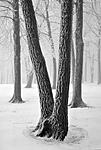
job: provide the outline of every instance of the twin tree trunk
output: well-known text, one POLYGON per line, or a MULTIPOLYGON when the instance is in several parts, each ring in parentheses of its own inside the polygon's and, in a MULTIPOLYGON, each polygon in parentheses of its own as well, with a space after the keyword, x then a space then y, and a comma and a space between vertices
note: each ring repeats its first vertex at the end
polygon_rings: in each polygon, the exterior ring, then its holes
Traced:
POLYGON ((39 123, 37 127, 38 132, 37 136, 43 136, 52 137, 55 139, 64 140, 65 136, 67 135, 68 129, 68 95, 69 91, 70 73, 70 56, 71 42, 72 22, 72 5, 73 1, 71 0, 61 0, 61 28, 60 35, 59 56, 59 65, 58 78, 55 101, 55 104, 54 104, 52 92, 50 83, 48 75, 44 58, 42 54, 39 42, 37 27, 37 26, 34 9, 32 5, 32 1, 21 0, 21 3, 26 25, 27 34, 29 46, 29 50, 32 63, 34 67, 38 84, 39 90, 40 101, 41 113, 41 119, 40 117, 39 123))
POLYGON ((83 0, 77 0, 76 3, 76 29, 75 33, 76 45, 76 53, 75 68, 74 84, 73 91, 73 96, 72 100, 70 104, 71 108, 76 107, 85 107, 86 105, 82 100, 82 75, 83 59, 83 47, 84 45, 82 36, 83 24, 83 0))
POLYGON ((14 31, 13 35, 14 41, 14 94, 11 100, 10 101, 10 102, 15 103, 21 103, 23 102, 21 96, 21 75, 20 66, 21 68, 20 61, 20 48, 21 50, 20 45, 20 29, 19 25, 20 27, 19 23, 20 25, 19 20, 19 0, 13 0, 13 25, 14 31))

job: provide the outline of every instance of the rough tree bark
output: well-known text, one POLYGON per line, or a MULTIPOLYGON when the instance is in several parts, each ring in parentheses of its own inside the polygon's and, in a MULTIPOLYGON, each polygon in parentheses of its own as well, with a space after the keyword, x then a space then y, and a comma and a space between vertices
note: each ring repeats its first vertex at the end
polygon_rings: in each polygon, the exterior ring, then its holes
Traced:
POLYGON ((76 52, 75 73, 74 82, 73 95, 72 100, 70 104, 71 108, 78 107, 86 107, 87 105, 83 102, 82 97, 82 75, 83 59, 83 46, 84 46, 82 34, 83 26, 83 0, 77 0, 76 3, 76 29, 75 33, 76 43, 76 52))
POLYGON ((41 128, 41 124, 44 119, 48 118, 52 114, 54 103, 53 96, 51 88, 51 86, 47 70, 45 60, 40 47, 38 33, 37 24, 34 10, 33 5, 31 0, 25 1, 27 0, 21 0, 21 4, 24 17, 25 21, 26 28, 27 32, 27 36, 29 48, 30 58, 31 58, 32 64, 34 68, 38 85, 39 91, 40 102, 41 112, 41 116, 38 124, 36 128, 35 127, 35 131, 41 128))
POLYGON ((13 23, 14 31, 13 35, 14 41, 14 94, 11 100, 10 101, 10 102, 15 103, 21 103, 23 102, 21 96, 21 75, 20 66, 21 68, 20 59, 20 49, 21 51, 20 44, 20 30, 19 15, 19 0, 13 0, 13 23))
POLYGON ((61 23, 59 49, 59 62, 58 79, 56 93, 55 102, 53 112, 49 119, 47 119, 43 122, 43 126, 38 134, 38 136, 44 137, 42 136, 52 137, 57 140, 64 140, 65 136, 67 135, 68 129, 68 97, 69 91, 70 73, 70 66, 71 42, 72 24, 72 7, 73 1, 71 0, 62 0, 61 3, 61 23))

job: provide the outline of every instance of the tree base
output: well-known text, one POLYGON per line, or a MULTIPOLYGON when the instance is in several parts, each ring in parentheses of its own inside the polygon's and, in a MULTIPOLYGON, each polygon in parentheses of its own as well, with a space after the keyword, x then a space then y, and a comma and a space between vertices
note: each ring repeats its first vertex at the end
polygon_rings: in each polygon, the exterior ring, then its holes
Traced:
POLYGON ((56 89, 56 86, 54 85, 53 84, 52 89, 56 89))
POLYGON ((36 132, 41 129, 42 125, 42 119, 40 119, 37 125, 33 130, 32 132, 36 132))
POLYGON ((30 86, 26 85, 25 88, 32 88, 32 86, 30 86))
POLYGON ((38 126, 34 129, 35 133, 34 135, 38 137, 43 137, 52 138, 59 141, 63 141, 66 135, 67 135, 68 129, 68 125, 65 126, 65 130, 63 126, 62 127, 60 123, 59 125, 59 123, 56 119, 55 117, 55 119, 51 117, 48 119, 44 120, 41 124, 39 128, 37 128, 38 126))
POLYGON ((57 89, 55 88, 57 87, 52 87, 53 90, 57 89))
POLYGON ((25 103, 25 101, 24 101, 20 98, 16 98, 13 96, 11 100, 8 102, 13 103, 25 103))
POLYGON ((69 104, 70 108, 79 108, 77 107, 83 108, 88 107, 86 103, 84 103, 82 99, 77 99, 79 100, 73 99, 71 103, 69 104))

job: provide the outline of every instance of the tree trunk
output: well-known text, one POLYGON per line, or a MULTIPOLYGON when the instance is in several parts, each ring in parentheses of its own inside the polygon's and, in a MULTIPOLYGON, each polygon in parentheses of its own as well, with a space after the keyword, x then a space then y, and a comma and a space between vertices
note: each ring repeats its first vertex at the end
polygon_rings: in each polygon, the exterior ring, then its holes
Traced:
POLYGON ((94 81, 94 53, 92 57, 91 70, 91 83, 95 82, 94 81))
POLYGON ((32 87, 33 77, 33 68, 29 73, 27 83, 28 84, 24 87, 27 88, 31 88, 32 87))
POLYGON ((71 56, 72 68, 72 80, 71 80, 74 87, 74 79, 75 67, 75 59, 74 48, 74 44, 72 39, 71 48, 71 56))
POLYGON ((59 53, 59 63, 58 78, 55 101, 53 112, 49 119, 46 119, 43 124, 43 126, 40 133, 39 132, 38 136, 43 136, 52 137, 57 140, 64 140, 65 136, 67 135, 68 129, 68 97, 69 91, 70 73, 70 60, 71 42, 72 24, 72 5, 73 1, 71 0, 61 0, 61 25, 60 36, 59 53))
POLYGON ((14 94, 11 100, 10 101, 10 102, 15 103, 21 103, 23 102, 21 96, 21 75, 20 66, 21 68, 20 59, 20 48, 21 50, 20 45, 20 30, 19 15, 19 1, 17 0, 13 0, 13 23, 14 31, 13 35, 14 41, 14 94))
MULTIPOLYGON (((101 45, 100 42, 101 44, 100 39, 99 37, 98 46, 98 79, 97 83, 100 84, 101 82, 101 64, 100 60, 101 56, 99 55, 101 55, 100 48, 101 45)), ((99 32, 100 32, 100 31, 99 30, 99 32)), ((99 34, 100 36, 100 33, 99 34)))
POLYGON ((47 70, 45 60, 40 47, 38 34, 37 25, 35 14, 32 2, 31 0, 25 1, 27 0, 21 0, 22 9, 25 21, 26 28, 27 32, 27 36, 29 48, 30 57, 32 62, 32 64, 34 68, 38 85, 39 91, 40 102, 41 112, 41 116, 38 124, 35 130, 39 129, 43 120, 47 118, 52 114, 54 103, 53 96, 51 88, 51 86, 47 70))
POLYGON ((56 64, 56 59, 57 58, 53 57, 53 82, 52 89, 56 89, 56 73, 57 75, 56 67, 57 69, 56 64))
POLYGON ((87 53, 86 51, 85 62, 85 67, 84 76, 86 82, 87 80, 87 53))
POLYGON ((72 101, 70 105, 71 105, 71 108, 76 107, 85 107, 86 105, 82 100, 82 75, 83 59, 83 47, 84 45, 82 36, 83 22, 83 0, 77 0, 76 5, 76 29, 75 33, 76 43, 76 55, 75 70, 74 85, 73 92, 73 96, 72 101))
POLYGON ((56 60, 55 56, 56 58, 55 53, 54 42, 52 36, 52 32, 50 23, 49 16, 48 8, 49 6, 46 2, 45 0, 45 5, 46 19, 47 27, 48 31, 48 35, 51 47, 52 51, 53 63, 53 81, 52 88, 55 89, 56 89, 56 70, 57 68, 56 64, 56 60))

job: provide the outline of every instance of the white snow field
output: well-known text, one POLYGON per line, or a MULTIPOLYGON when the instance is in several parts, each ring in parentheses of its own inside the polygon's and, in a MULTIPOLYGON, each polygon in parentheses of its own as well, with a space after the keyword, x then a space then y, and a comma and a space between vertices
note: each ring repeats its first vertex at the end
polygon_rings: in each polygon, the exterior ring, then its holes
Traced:
MULTIPOLYGON (((40 107, 38 93, 37 85, 34 85, 33 88, 29 89, 24 88, 23 84, 22 91, 22 97, 25 102, 26 100, 26 103, 20 104, 12 104, 8 102, 11 98, 13 94, 13 85, 2 85, 4 84, 0 85, 0 150, 101 150, 101 86, 93 85, 95 84, 84 84, 83 87, 83 99, 88 105, 93 107, 87 108, 77 108, 73 109, 69 108, 69 131, 67 136, 63 142, 55 141, 51 139, 43 138, 36 138, 31 132, 33 128, 37 123, 40 116, 40 107)), ((72 88, 70 88, 70 94, 69 101, 70 101, 72 94, 72 88)), ((55 95, 55 91, 53 91, 54 93, 55 95)))

